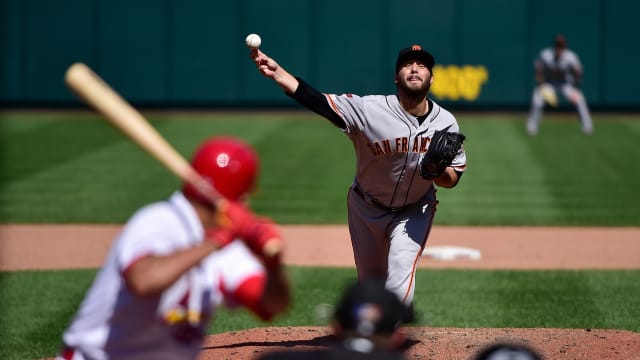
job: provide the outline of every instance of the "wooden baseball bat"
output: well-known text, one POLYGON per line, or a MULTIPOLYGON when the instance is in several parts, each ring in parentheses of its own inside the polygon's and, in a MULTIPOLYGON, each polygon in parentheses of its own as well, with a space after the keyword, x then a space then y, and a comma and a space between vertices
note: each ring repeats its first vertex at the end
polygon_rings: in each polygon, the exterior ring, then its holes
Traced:
POLYGON ((65 83, 72 91, 107 119, 113 125, 168 169, 180 179, 191 184, 210 200, 214 205, 219 205, 223 199, 217 192, 210 183, 203 179, 183 157, 150 124, 139 112, 114 90, 99 76, 83 63, 75 63, 67 69, 65 76, 65 83))
MULTIPOLYGON (((224 206, 225 200, 213 187, 208 181, 204 180, 182 156, 150 124, 140 113, 114 90, 100 77, 86 65, 82 63, 75 63, 67 69, 65 76, 65 82, 69 88, 89 105, 93 107, 113 125, 162 164, 180 179, 191 184, 210 200, 217 207, 224 206)), ((278 256, 282 251, 282 244, 279 239, 271 239, 264 247, 263 251, 266 258, 278 256)), ((226 221, 220 217, 219 221, 226 221)))

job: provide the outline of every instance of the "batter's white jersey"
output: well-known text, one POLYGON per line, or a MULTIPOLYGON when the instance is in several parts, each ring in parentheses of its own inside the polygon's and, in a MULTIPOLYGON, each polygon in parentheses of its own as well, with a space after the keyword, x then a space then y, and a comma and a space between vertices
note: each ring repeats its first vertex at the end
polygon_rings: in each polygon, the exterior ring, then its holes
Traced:
POLYGON ((103 267, 88 292, 70 326, 63 335, 63 341, 68 350, 58 358, 79 359, 196 359, 210 319, 217 307, 232 299, 234 291, 250 278, 267 276, 262 266, 241 241, 236 241, 206 258, 160 295, 141 298, 132 294, 125 284, 123 274, 138 259, 148 254, 162 255, 186 248, 203 241, 204 230, 192 206, 180 192, 176 192, 169 200, 146 206, 133 215, 114 244, 103 267))
MULTIPOLYGON (((449 127, 449 132, 459 132, 459 127, 454 116, 436 103, 431 101, 432 108, 424 121, 420 124, 415 116, 404 110, 396 95, 371 95, 361 97, 353 94, 337 95, 327 95, 332 108, 344 119, 346 126, 345 131, 354 145, 357 160, 355 179, 358 187, 378 202, 390 208, 399 208, 416 203, 427 194, 432 201, 436 198, 431 181, 423 179, 419 173, 419 162, 427 151, 429 142, 435 131, 449 127)), ((463 147, 453 161, 452 166, 458 171, 463 172, 466 167, 466 156, 463 147)))

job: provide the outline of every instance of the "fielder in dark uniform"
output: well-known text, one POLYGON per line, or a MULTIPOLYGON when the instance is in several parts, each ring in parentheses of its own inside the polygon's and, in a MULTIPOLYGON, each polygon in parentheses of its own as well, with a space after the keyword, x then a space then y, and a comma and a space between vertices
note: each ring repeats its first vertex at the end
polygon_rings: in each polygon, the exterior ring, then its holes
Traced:
POLYGON ((259 360, 274 360, 278 359, 295 360, 346 359, 350 360, 367 359, 378 359, 401 360, 405 359, 402 350, 405 340, 399 329, 400 324, 405 323, 406 306, 391 292, 385 288, 383 279, 366 279, 347 288, 336 308, 334 315, 334 331, 336 336, 334 345, 324 349, 309 351, 286 351, 274 352, 263 355, 259 360))
POLYGON ((326 118, 347 135, 353 144, 356 155, 355 177, 347 197, 349 230, 359 279, 378 276, 386 279, 386 288, 394 292, 406 305, 412 304, 415 288, 415 271, 430 232, 437 202, 435 185, 445 188, 455 187, 466 168, 466 156, 463 146, 454 150, 446 166, 442 165, 434 175, 424 176, 421 165, 428 156, 436 131, 458 134, 459 127, 454 115, 426 96, 433 81, 432 69, 435 62, 434 57, 417 44, 399 51, 394 74, 398 94, 386 95, 325 94, 289 73, 274 60, 258 49, 252 49, 250 55, 263 75, 275 81, 289 96, 316 113, 326 118))

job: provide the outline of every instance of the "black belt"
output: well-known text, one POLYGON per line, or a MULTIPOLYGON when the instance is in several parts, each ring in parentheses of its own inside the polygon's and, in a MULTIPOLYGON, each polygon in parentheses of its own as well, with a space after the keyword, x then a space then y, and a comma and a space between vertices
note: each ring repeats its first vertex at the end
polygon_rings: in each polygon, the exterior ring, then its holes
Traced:
POLYGON ((360 197, 366 202, 370 205, 377 208, 382 210, 394 212, 399 211, 405 208, 406 207, 393 208, 395 207, 389 207, 381 203, 374 198, 370 196, 368 196, 361 190, 359 186, 353 186, 352 188, 355 194, 356 194, 360 197))

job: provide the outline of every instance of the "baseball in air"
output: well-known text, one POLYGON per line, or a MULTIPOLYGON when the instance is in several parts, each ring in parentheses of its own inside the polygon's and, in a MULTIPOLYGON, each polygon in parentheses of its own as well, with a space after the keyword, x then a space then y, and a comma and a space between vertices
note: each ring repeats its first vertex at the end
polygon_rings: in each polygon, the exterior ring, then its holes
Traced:
POLYGON ((247 46, 252 49, 259 48, 261 44, 261 39, 259 35, 257 34, 250 34, 246 37, 245 41, 247 46))

